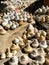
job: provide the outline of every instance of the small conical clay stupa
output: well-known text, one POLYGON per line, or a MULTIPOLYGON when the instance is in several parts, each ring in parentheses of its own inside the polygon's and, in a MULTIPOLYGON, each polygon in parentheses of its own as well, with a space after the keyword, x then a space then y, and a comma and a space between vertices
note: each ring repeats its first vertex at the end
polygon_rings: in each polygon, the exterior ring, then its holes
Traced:
POLYGON ((10 48, 7 48, 6 58, 7 56, 7 58, 11 58, 12 57, 12 53, 10 52, 10 48))
POLYGON ((6 30, 4 30, 4 29, 1 25, 0 27, 0 34, 2 35, 6 34, 6 30))
POLYGON ((37 60, 39 64, 44 64, 45 62, 45 57, 43 55, 39 55, 36 57, 36 61, 37 60))
POLYGON ((28 63, 29 57, 26 55, 22 55, 19 59, 20 64, 22 64, 23 65, 28 63))
POLYGON ((46 58, 45 63, 48 65, 49 65, 49 55, 47 55, 46 58))
POLYGON ((39 38, 39 41, 42 41, 40 42, 45 41, 45 36, 41 35, 39 38))
POLYGON ((5 52, 1 53, 1 59, 5 59, 6 57, 5 53, 3 53, 5 52))
POLYGON ((30 45, 29 43, 24 49, 25 52, 28 53, 32 52, 33 49, 30 45))
POLYGON ((17 44, 18 45, 12 44, 11 49, 11 51, 15 51, 13 50, 19 51, 20 49, 19 45, 17 44))
POLYGON ((47 42, 46 41, 42 41, 40 44, 40 47, 45 48, 47 48, 47 42))
POLYGON ((13 56, 9 61, 9 65, 18 65, 18 57, 17 56, 13 56))
POLYGON ((22 38, 21 37, 17 37, 19 38, 19 44, 21 47, 25 45, 22 38))
POLYGON ((18 21, 18 22, 20 26, 23 25, 23 21, 21 20, 18 21))

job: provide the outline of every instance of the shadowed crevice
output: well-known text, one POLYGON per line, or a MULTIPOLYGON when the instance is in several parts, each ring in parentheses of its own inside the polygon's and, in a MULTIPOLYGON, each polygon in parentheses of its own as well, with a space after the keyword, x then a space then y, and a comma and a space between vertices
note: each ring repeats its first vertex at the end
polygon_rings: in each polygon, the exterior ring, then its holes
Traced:
POLYGON ((45 0, 37 0, 37 1, 33 3, 24 10, 26 11, 33 14, 35 11, 43 5, 43 1, 45 0))

